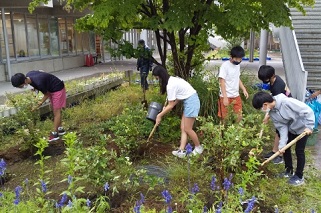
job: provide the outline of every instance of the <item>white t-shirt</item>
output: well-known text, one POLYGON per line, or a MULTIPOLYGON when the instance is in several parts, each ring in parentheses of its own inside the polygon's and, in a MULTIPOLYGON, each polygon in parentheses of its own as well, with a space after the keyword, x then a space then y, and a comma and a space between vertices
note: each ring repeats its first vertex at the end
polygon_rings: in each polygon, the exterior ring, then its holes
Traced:
MULTIPOLYGON (((221 66, 220 68, 219 75, 218 77, 224 79, 225 81, 227 97, 230 98, 234 98, 238 96, 239 96, 239 91, 240 71, 240 65, 235 65, 229 61, 225 61, 221 66)), ((223 97, 221 90, 221 87, 220 90, 220 96, 223 97)))
POLYGON ((167 89, 167 97, 168 101, 173 101, 177 99, 179 100, 183 100, 188 98, 193 95, 196 91, 188 82, 181 78, 177 77, 170 76, 166 89, 167 89))

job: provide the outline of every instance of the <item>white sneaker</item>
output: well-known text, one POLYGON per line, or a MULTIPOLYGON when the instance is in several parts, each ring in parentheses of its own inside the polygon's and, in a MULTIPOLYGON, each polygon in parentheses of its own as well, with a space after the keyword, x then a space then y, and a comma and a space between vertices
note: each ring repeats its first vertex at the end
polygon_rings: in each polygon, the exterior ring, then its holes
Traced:
POLYGON ((175 151, 172 151, 172 153, 175 157, 176 156, 180 158, 184 158, 186 155, 186 151, 185 150, 181 150, 179 149, 175 151))
POLYGON ((195 147, 193 151, 192 152, 192 153, 195 157, 197 154, 203 154, 201 153, 205 150, 204 149, 201 145, 196 147, 195 147))

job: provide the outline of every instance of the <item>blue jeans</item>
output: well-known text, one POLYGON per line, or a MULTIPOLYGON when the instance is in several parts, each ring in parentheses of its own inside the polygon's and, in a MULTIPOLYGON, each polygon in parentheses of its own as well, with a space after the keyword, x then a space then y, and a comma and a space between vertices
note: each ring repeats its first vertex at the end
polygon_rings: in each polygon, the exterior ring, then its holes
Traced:
POLYGON ((148 89, 149 84, 148 86, 147 78, 149 73, 149 66, 144 66, 140 67, 140 69, 141 83, 141 87, 144 88, 145 86, 145 90, 149 90, 148 89))

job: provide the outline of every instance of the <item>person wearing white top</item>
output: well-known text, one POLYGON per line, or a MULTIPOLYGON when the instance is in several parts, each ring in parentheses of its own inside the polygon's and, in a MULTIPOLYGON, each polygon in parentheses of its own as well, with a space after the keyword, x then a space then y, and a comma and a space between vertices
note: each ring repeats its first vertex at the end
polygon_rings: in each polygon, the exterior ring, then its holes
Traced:
POLYGON ((241 46, 236 46, 231 49, 230 54, 230 59, 222 64, 220 68, 219 74, 220 94, 218 111, 218 115, 223 121, 227 117, 228 113, 228 106, 232 104, 233 106, 233 110, 237 115, 237 123, 242 119, 242 101, 239 94, 239 89, 241 88, 246 98, 249 97, 248 93, 241 80, 240 79, 240 64, 245 54, 244 50, 241 46))
POLYGON ((165 68, 161 66, 156 66, 153 70, 152 75, 156 77, 160 83, 160 90, 161 94, 165 94, 167 91, 167 99, 168 103, 163 109, 156 117, 156 125, 159 125, 164 115, 171 111, 174 107, 179 101, 183 101, 183 105, 184 109, 181 121, 181 137, 180 146, 178 150, 172 152, 172 154, 178 157, 182 158, 186 156, 185 145, 186 147, 188 136, 189 136, 193 142, 195 146, 193 151, 193 155, 201 154, 203 152, 203 148, 200 144, 198 137, 196 133, 193 129, 193 125, 198 114, 200 109, 200 101, 196 91, 188 82, 181 78, 177 77, 170 76, 165 68))

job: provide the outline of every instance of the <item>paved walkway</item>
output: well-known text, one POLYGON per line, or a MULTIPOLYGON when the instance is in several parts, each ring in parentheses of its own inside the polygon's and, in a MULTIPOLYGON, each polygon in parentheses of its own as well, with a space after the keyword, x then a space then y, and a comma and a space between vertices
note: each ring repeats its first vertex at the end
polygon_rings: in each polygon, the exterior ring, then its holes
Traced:
MULTIPOLYGON (((126 59, 119 61, 110 61, 106 63, 97 64, 91 67, 82 67, 65 70, 51 73, 61 79, 65 81, 82 78, 89 77, 96 74, 102 73, 106 73, 115 71, 119 71, 136 70, 136 59, 126 59)), ((24 91, 18 88, 14 88, 11 84, 11 82, 0 82, 0 104, 4 104, 5 98, 6 93, 17 93, 24 91)), ((267 64, 272 66, 276 68, 276 73, 282 77, 284 77, 284 73, 283 64, 279 54, 274 57, 273 56, 271 61, 267 61, 267 64)), ((259 65, 259 61, 249 62, 244 60, 241 64, 241 68, 249 71, 256 75, 259 65)), ((224 61, 220 60, 213 60, 208 63, 209 68, 221 65, 224 61)))

